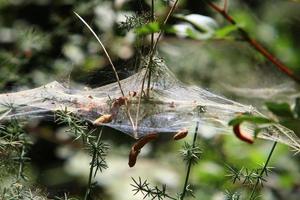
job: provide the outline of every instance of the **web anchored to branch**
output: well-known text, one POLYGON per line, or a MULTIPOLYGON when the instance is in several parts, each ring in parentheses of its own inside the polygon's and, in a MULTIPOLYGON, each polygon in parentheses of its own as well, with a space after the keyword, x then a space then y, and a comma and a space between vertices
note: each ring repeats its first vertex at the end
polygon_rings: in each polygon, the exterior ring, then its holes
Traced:
MULTIPOLYGON (((121 104, 116 108, 114 106, 122 96, 117 82, 97 88, 84 90, 66 87, 56 81, 38 88, 14 93, 0 94, 0 111, 3 112, 9 111, 0 120, 6 120, 11 118, 28 119, 32 118, 45 117, 54 112, 65 108, 82 118, 93 123, 99 116, 108 115, 112 115, 112 119, 100 125, 108 126, 128 134, 137 139, 154 132, 159 133, 173 133, 183 128, 192 129, 196 121, 200 122, 199 127, 203 130, 213 130, 217 132, 228 132, 228 121, 242 113, 249 113, 255 115, 262 115, 251 106, 244 105, 227 99, 195 86, 188 86, 179 81, 167 67, 162 61, 152 73, 151 86, 151 97, 149 98, 142 94, 138 116, 137 114, 139 93, 145 72, 145 69, 121 81, 127 104, 121 104), (134 128, 128 117, 128 112, 137 123, 134 128)), ((281 142, 299 151, 300 147, 300 140, 292 131, 279 125, 271 125, 258 135, 259 138, 281 142)), ((248 131, 252 131, 251 126, 247 126, 248 131)))

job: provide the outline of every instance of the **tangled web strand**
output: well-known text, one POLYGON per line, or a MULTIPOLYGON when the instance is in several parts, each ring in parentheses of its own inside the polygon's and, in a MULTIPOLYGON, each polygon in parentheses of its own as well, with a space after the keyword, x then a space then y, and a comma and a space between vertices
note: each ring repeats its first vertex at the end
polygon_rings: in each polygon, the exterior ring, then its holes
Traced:
MULTIPOLYGON (((140 91, 145 73, 145 69, 121 81, 122 88, 125 94, 137 93, 137 95, 128 95, 128 102, 127 107, 121 105, 116 115, 112 121, 103 125, 108 126, 121 131, 137 139, 154 132, 163 134, 164 133, 176 132, 183 128, 192 129, 197 120, 204 131, 206 127, 217 132, 228 132, 228 121, 242 113, 249 113, 255 115, 261 115, 256 109, 251 106, 244 105, 214 94, 199 87, 185 85, 177 79, 164 63, 160 63, 156 70, 152 74, 150 98, 142 98, 140 103, 139 114, 137 115, 139 92, 140 91), (128 118, 128 113, 137 122, 136 135, 131 122, 128 118)), ((111 106, 114 100, 122 96, 118 84, 114 83, 97 88, 91 89, 79 89, 67 87, 55 81, 37 88, 13 93, 0 94, 0 112, 10 111, 1 119, 4 120, 14 118, 25 119, 45 117, 58 110, 66 109, 86 120, 92 122, 102 115, 111 113, 111 106)), ((300 150, 300 140, 292 131, 280 125, 271 125, 258 135, 259 138, 280 142, 289 146, 298 151, 300 150)), ((253 131, 251 125, 245 128, 249 131, 253 131)))

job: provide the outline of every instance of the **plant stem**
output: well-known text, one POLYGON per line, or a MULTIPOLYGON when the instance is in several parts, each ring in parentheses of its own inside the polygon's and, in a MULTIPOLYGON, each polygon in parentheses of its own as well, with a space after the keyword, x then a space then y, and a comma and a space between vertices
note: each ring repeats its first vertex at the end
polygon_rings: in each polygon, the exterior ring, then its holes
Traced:
POLYGON ((93 154, 92 160, 90 165, 91 165, 90 167, 89 178, 87 187, 85 195, 84 200, 87 200, 89 196, 91 189, 92 178, 93 170, 94 168, 93 163, 95 160, 95 151, 93 154))
MULTIPOLYGON (((178 199, 171 196, 168 194, 164 194, 164 197, 166 197, 172 200, 176 200, 178 199)), ((150 189, 141 188, 141 191, 147 193, 151 192, 151 191, 148 190, 150 189)), ((155 193, 152 192, 152 194, 158 195, 156 194, 158 193, 153 192, 155 193)))
MULTIPOLYGON (((267 169, 268 164, 273 153, 277 144, 277 142, 274 142, 274 143, 272 147, 270 152, 269 153, 266 163, 265 163, 263 168, 259 175, 260 176, 258 177, 262 177, 265 172, 267 169)), ((252 200, 254 196, 256 189, 260 181, 260 178, 258 178, 257 179, 256 183, 253 188, 249 199, 252 200)))
MULTIPOLYGON (((149 97, 150 93, 151 76, 152 71, 151 70, 150 68, 148 77, 147 92, 147 97, 149 97)), ((155 7, 154 0, 152 0, 151 3, 151 20, 153 23, 155 19, 154 16, 154 11, 155 7)), ((152 51, 154 44, 154 33, 151 33, 151 39, 150 52, 152 51)), ((148 61, 152 63, 152 61, 153 57, 152 59, 150 58, 152 60, 148 61)))
MULTIPOLYGON (((120 79, 117 72, 115 67, 104 45, 101 41, 99 37, 97 35, 84 19, 78 14, 75 11, 74 13, 84 24, 90 31, 94 36, 102 48, 113 70, 115 75, 115 77, 117 80, 118 85, 121 93, 124 98, 125 96, 125 94, 122 88, 121 84, 120 79)), ((137 129, 134 127, 134 123, 129 110, 128 102, 126 100, 125 102, 126 110, 126 114, 133 128, 133 130, 137 129)), ((133 131, 135 132, 137 131, 133 131)))
POLYGON ((145 73, 142 80, 142 84, 140 92, 138 99, 138 103, 136 115, 136 122, 135 127, 137 130, 138 124, 138 120, 140 109, 140 105, 142 96, 144 89, 145 82, 147 75, 149 71, 149 69, 153 61, 153 59, 158 43, 162 35, 164 27, 166 24, 168 20, 174 11, 179 1, 180 0, 176 0, 171 8, 168 13, 164 21, 162 26, 163 26, 158 35, 158 36, 153 45, 153 47, 150 52, 149 59, 149 61, 147 65, 145 73))
MULTIPOLYGON (((190 172, 192 164, 192 162, 190 159, 188 163, 187 171, 185 179, 185 182, 183 187, 182 194, 180 196, 180 200, 183 200, 185 196, 186 192, 186 189, 188 185, 189 175, 190 177, 190 172)), ((199 123, 198 121, 197 123, 194 134, 192 146, 193 150, 195 148, 197 136, 199 123)))
POLYGON ((24 163, 25 148, 25 144, 22 145, 21 153, 19 159, 20 164, 19 162, 19 168, 18 172, 17 181, 18 181, 23 177, 24 163))
POLYGON ((122 96, 125 96, 124 92, 122 88, 118 74, 114 65, 104 45, 100 39, 94 31, 88 24, 80 15, 75 12, 74 13, 84 24, 90 31, 94 36, 102 48, 112 68, 114 72, 115 76, 116 77, 119 88, 122 94, 122 96))
MULTIPOLYGON (((92 180, 94 168, 94 164, 96 157, 96 149, 94 149, 93 152, 92 159, 90 165, 90 169, 88 183, 85 195, 84 200, 88 200, 88 198, 90 194, 91 190, 92 180)), ((103 129, 103 126, 102 126, 99 134, 97 138, 96 145, 96 147, 98 147, 102 133, 103 129)))
POLYGON ((246 41, 258 52, 271 62, 281 71, 297 82, 300 83, 300 78, 295 75, 292 70, 291 70, 276 57, 273 55, 257 41, 255 39, 251 38, 248 32, 242 28, 238 26, 237 27, 237 23, 233 18, 233 17, 228 14, 226 10, 221 8, 214 3, 208 0, 204 0, 210 7, 220 14, 230 23, 236 26, 241 35, 244 39, 246 41))

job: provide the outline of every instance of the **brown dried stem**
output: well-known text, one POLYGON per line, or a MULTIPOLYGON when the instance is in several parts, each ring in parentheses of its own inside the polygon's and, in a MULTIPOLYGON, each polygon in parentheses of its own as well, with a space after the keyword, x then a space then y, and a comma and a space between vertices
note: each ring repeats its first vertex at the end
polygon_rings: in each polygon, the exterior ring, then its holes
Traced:
MULTIPOLYGON (((121 93, 123 98, 125 98, 125 95, 123 90, 121 84, 118 74, 114 65, 104 45, 101 41, 97 34, 94 31, 89 25, 80 15, 75 12, 74 13, 83 23, 90 31, 94 36, 102 48, 113 70, 121 93)), ((131 116, 129 108, 128 103, 129 102, 125 101, 126 111, 127 117, 128 117, 133 128, 134 129, 135 129, 133 120, 131 116)))
MULTIPOLYGON (((238 30, 245 41, 246 41, 258 52, 271 62, 281 71, 297 82, 300 83, 300 78, 295 75, 293 71, 280 61, 277 57, 272 54, 265 48, 256 40, 250 37, 249 33, 241 27, 237 26, 238 30)), ((232 16, 230 16, 226 10, 226 8, 223 9, 211 1, 205 0, 206 3, 213 9, 220 14, 230 23, 234 25, 237 25, 236 21, 234 20, 232 16)))

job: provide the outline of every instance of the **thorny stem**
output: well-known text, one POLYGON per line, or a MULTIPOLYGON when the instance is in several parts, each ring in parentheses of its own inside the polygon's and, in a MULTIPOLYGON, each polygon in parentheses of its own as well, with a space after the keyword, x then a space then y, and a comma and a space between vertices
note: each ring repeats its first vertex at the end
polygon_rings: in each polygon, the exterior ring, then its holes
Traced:
POLYGON ((166 197, 172 200, 178 200, 178 198, 175 198, 166 193, 166 187, 167 186, 163 185, 162 189, 160 189, 156 186, 153 188, 150 187, 148 182, 147 181, 142 182, 140 177, 139 176, 139 181, 137 181, 133 178, 132 177, 133 182, 135 183, 130 185, 134 187, 134 188, 135 189, 131 190, 135 192, 134 196, 135 195, 140 192, 144 196, 143 200, 144 199, 151 196, 152 200, 156 199, 161 200, 165 198, 166 197))
MULTIPOLYGON (((96 157, 96 149, 94 149, 92 159, 90 165, 90 169, 88 183, 85 195, 84 200, 87 200, 89 196, 91 191, 92 179, 94 168, 94 164, 96 157)), ((100 141, 103 129, 103 126, 102 126, 99 134, 97 138, 96 145, 97 146, 99 146, 100 141)))
MULTIPOLYGON (((174 11, 179 1, 180 0, 176 0, 169 11, 163 23, 162 28, 159 33, 158 36, 155 41, 153 45, 153 47, 150 52, 149 58, 149 62, 148 62, 144 76, 142 81, 142 85, 140 93, 139 92, 138 104, 136 116, 136 129, 138 126, 138 119, 140 110, 140 106, 142 95, 144 90, 144 86, 147 75, 149 71, 150 66, 152 65, 154 55, 159 41, 162 35, 164 29, 163 29, 170 17, 174 11)), ((134 130, 135 133, 138 130, 134 130)), ((148 89, 150 89, 149 87, 148 89)))
MULTIPOLYGON (((259 175, 259 177, 262 177, 265 172, 267 169, 268 164, 274 151, 277 144, 277 142, 274 142, 270 152, 269 153, 266 163, 265 163, 263 168, 259 175)), ((249 199, 252 200, 254 196, 256 189, 260 181, 260 178, 257 178, 257 180, 253 188, 249 199)))
POLYGON ((292 70, 291 70, 276 57, 273 55, 257 41, 255 39, 251 38, 248 32, 242 28, 238 26, 237 26, 237 22, 228 14, 225 7, 223 9, 218 6, 214 3, 208 0, 204 0, 209 6, 220 14, 230 23, 234 25, 236 25, 238 30, 243 38, 255 49, 267 59, 271 62, 281 71, 297 82, 300 83, 300 78, 295 75, 292 70))
MULTIPOLYGON (((185 196, 186 192, 186 187, 187 189, 189 177, 192 164, 192 160, 190 159, 188 163, 187 173, 186 174, 185 181, 182 192, 180 196, 180 200, 183 200, 185 196)), ((198 130, 199 123, 198 121, 195 129, 193 140, 192 147, 194 149, 196 145, 196 142, 198 130)))
MULTIPOLYGON (((177 200, 177 199, 167 194, 164 194, 164 196, 172 200, 177 200)), ((147 193, 150 191, 144 188, 139 189, 143 192, 147 193)), ((153 192, 151 193, 157 195, 157 193, 153 192)))

